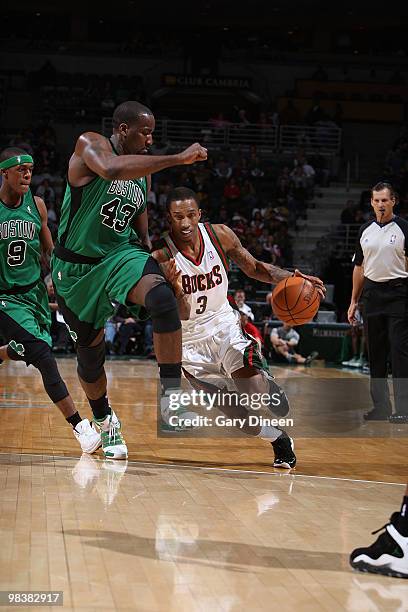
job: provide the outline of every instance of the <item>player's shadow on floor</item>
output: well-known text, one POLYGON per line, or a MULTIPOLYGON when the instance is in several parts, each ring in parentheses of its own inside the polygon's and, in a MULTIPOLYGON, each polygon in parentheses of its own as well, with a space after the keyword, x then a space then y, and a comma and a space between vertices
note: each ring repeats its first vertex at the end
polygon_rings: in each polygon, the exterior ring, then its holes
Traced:
POLYGON ((83 539, 82 544, 124 554, 158 560, 190 564, 197 564, 240 572, 245 571, 248 566, 252 568, 298 569, 311 570, 340 571, 349 571, 348 555, 339 553, 270 547, 261 545, 214 540, 210 541, 198 539, 191 543, 187 543, 172 539, 159 538, 155 539, 123 533, 107 531, 79 530, 64 530, 64 536, 77 536, 83 539))

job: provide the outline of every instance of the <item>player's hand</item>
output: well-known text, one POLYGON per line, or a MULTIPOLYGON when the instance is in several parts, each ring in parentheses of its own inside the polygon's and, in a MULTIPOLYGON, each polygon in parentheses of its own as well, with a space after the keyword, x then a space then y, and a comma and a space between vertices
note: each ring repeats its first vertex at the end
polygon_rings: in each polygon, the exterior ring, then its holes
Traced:
POLYGON ((199 161, 205 161, 207 158, 207 149, 203 147, 198 143, 194 143, 182 152, 179 155, 181 165, 182 164, 192 164, 199 161))
POLYGON ((358 321, 356 317, 356 313, 358 305, 357 303, 352 301, 350 304, 347 315, 348 320, 350 324, 354 326, 358 324, 358 321))
POLYGON ((323 283, 323 282, 320 278, 313 276, 304 274, 297 269, 296 268, 294 275, 296 277, 301 277, 307 280, 312 283, 317 290, 320 296, 320 298, 324 300, 326 292, 326 288, 323 283))
POLYGON ((174 290, 177 297, 183 294, 183 290, 181 276, 181 271, 177 267, 174 258, 172 258, 166 262, 159 264, 165 276, 166 280, 170 283, 174 290))

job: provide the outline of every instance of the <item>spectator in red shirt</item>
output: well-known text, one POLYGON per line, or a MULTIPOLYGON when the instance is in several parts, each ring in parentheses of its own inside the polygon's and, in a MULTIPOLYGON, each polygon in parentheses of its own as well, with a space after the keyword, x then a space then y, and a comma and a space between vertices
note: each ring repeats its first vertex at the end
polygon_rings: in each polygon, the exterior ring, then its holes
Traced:
POLYGON ((224 189, 224 197, 229 200, 235 200, 239 198, 241 193, 241 192, 240 188, 235 179, 235 178, 231 177, 228 181, 224 189))
POLYGON ((258 342, 260 349, 262 349, 263 341, 262 335, 258 328, 250 321, 248 315, 240 309, 241 320, 241 324, 244 331, 251 336, 258 342))

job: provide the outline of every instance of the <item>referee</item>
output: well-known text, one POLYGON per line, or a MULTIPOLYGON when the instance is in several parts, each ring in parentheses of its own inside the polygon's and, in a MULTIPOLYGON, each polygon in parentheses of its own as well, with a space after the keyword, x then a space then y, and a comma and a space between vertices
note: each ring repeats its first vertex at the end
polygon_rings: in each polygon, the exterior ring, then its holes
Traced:
POLYGON ((371 202, 375 215, 375 219, 364 224, 359 231, 354 262, 352 298, 348 312, 348 319, 351 325, 356 325, 356 309, 361 295, 370 365, 370 391, 374 408, 364 415, 365 420, 388 420, 393 423, 408 423, 408 272, 407 268, 408 242, 408 222, 394 214, 393 210, 398 198, 391 184, 379 182, 371 189, 371 202), (394 390, 395 412, 393 416, 387 380, 388 353, 391 357, 394 390))

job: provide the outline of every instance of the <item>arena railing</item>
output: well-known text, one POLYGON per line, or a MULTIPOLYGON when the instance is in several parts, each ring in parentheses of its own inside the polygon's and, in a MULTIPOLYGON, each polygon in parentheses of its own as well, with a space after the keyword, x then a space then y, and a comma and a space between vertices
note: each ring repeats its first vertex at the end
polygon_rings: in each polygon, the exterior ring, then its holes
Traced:
POLYGON ((296 149, 302 148, 308 154, 314 152, 319 152, 323 154, 335 154, 340 152, 341 146, 341 142, 342 130, 338 127, 325 122, 320 122, 314 126, 292 125, 284 125, 280 126, 279 135, 279 147, 284 152, 290 152, 296 149))
MULTIPOLYGON (((324 155, 334 155, 340 152, 342 131, 338 127, 324 126, 305 126, 301 125, 263 126, 256 124, 245 125, 232 123, 221 126, 216 126, 210 122, 203 122, 159 119, 156 123, 154 138, 156 142, 168 143, 172 146, 186 146, 197 141, 210 149, 236 149, 249 148, 255 145, 258 151, 292 153, 299 148, 303 148, 307 154, 318 152, 324 155)), ((112 127, 111 118, 102 118, 102 131, 107 136, 111 134, 112 127)))
POLYGON ((304 245, 314 245, 313 251, 320 254, 323 259, 327 259, 328 256, 334 254, 340 257, 353 255, 355 251, 357 237, 361 224, 343 224, 339 223, 330 226, 329 231, 316 238, 315 232, 312 226, 307 227, 298 232, 294 239, 298 247, 304 245))

